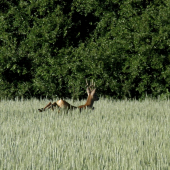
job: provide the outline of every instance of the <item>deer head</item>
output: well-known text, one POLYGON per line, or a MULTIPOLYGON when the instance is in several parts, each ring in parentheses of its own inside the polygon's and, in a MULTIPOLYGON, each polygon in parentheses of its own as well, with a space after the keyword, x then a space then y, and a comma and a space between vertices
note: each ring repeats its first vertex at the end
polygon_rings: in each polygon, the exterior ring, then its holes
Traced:
POLYGON ((96 92, 95 84, 92 79, 92 83, 91 81, 90 86, 88 84, 87 79, 86 80, 86 84, 87 90, 86 88, 88 96, 87 101, 85 105, 91 107, 93 106, 94 101, 98 101, 99 99, 99 98, 96 92))

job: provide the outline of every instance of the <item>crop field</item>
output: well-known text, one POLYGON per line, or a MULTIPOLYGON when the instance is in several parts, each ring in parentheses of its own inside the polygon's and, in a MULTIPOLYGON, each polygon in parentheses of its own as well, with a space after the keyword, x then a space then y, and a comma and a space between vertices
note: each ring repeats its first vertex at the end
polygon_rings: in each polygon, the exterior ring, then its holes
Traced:
MULTIPOLYGON (((35 99, 25 100, 1 100, 0 105, 0 169, 5 170, 31 170, 55 170, 59 169, 64 170, 136 170, 144 170, 148 169, 159 170, 166 170, 170 169, 170 100, 163 101, 147 99, 142 101, 130 100, 124 100, 118 101, 101 98, 100 100, 94 103, 95 110, 91 111, 87 110, 80 113, 76 110, 67 113, 48 110, 44 112, 38 112, 38 109, 48 104, 49 100, 39 100, 35 99)), ((78 101, 66 100, 70 103, 77 106, 85 103, 85 101, 78 101)))

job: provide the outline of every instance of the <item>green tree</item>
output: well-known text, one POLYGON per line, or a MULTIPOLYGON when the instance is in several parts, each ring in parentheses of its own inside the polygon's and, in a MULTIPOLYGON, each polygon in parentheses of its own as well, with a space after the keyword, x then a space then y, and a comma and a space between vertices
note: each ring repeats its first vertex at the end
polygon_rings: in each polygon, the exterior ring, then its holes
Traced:
POLYGON ((11 98, 18 96, 29 97, 33 96, 38 97, 66 97, 81 98, 86 96, 85 92, 85 78, 94 79, 101 95, 117 98, 134 97, 138 98, 145 97, 146 93, 155 97, 161 94, 169 92, 170 69, 169 45, 170 5, 168 0, 160 1, 140 0, 136 1, 130 0, 109 0, 103 1, 95 0, 79 1, 81 0, 64 1, 59 0, 49 1, 43 0, 39 1, 25 0, 20 0, 16 1, 0 1, 0 96, 11 98))

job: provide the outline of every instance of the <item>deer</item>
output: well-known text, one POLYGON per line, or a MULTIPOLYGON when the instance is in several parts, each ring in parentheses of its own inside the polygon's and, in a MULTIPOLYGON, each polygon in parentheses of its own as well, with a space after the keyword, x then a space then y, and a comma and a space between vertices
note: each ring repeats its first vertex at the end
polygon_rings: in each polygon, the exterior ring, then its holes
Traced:
POLYGON ((87 87, 86 89, 88 96, 85 104, 83 105, 77 106, 79 107, 73 106, 64 100, 61 99, 56 102, 53 103, 49 102, 44 108, 38 109, 40 113, 41 112, 42 112, 46 110, 46 109, 50 109, 50 107, 53 111, 56 107, 59 109, 66 109, 68 110, 79 109, 81 113, 81 110, 86 109, 92 109, 93 111, 94 107, 93 108, 94 101, 98 101, 99 99, 99 98, 96 92, 95 83, 94 84, 92 79, 92 83, 89 85, 87 81, 87 78, 86 80, 86 87, 87 87))

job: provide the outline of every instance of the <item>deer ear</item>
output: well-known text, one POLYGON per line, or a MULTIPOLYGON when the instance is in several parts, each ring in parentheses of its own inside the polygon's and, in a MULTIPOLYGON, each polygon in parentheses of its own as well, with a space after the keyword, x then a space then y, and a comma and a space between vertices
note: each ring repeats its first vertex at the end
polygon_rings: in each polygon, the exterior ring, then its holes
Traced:
POLYGON ((90 94, 90 90, 87 86, 87 93, 89 97, 90 94))
POLYGON ((95 93, 96 88, 92 90, 91 95, 93 96, 95 93))

